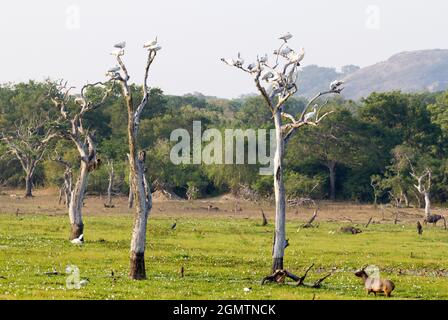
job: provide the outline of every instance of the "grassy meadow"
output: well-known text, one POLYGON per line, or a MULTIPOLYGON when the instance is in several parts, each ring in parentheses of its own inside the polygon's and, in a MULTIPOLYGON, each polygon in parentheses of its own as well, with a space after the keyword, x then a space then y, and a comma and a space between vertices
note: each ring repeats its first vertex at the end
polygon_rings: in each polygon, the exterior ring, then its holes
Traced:
POLYGON ((334 269, 334 274, 325 280, 321 289, 269 284, 261 286, 260 281, 270 271, 273 224, 262 226, 259 217, 235 217, 212 213, 196 217, 192 214, 171 216, 167 213, 154 215, 149 221, 146 264, 148 280, 143 281, 132 281, 127 277, 130 236, 132 221, 132 214, 115 214, 89 215, 85 217, 85 245, 78 247, 68 241, 69 227, 66 215, 25 214, 17 216, 13 213, 0 213, 0 299, 312 299, 315 294, 315 299, 386 299, 382 297, 367 296, 359 279, 352 274, 354 270, 366 264, 377 265, 381 271, 381 276, 394 280, 396 288, 392 299, 448 299, 448 232, 441 227, 426 227, 422 237, 417 236, 414 223, 395 224, 391 223, 372 224, 366 229, 359 235, 342 234, 338 230, 345 222, 320 222, 319 227, 311 229, 297 229, 301 222, 290 219, 287 229, 290 245, 286 250, 285 268, 300 276, 312 262, 316 266, 310 271, 306 282, 312 282, 334 269), (67 265, 76 265, 80 270, 81 279, 88 279, 89 283, 79 290, 66 288, 66 269, 67 265), (185 271, 185 277, 179 276, 182 265, 185 271), (177 229, 171 230, 173 221, 177 221, 177 229), (252 288, 248 293, 243 288, 252 288))

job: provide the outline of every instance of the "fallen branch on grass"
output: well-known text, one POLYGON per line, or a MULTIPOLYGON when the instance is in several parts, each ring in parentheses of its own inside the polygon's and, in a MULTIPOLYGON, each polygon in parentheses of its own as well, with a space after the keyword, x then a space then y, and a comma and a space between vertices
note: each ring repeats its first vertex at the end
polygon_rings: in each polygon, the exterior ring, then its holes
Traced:
POLYGON ((302 286, 310 288, 314 288, 316 289, 321 288, 323 281, 332 275, 334 271, 327 274, 323 277, 319 279, 312 284, 305 284, 305 280, 310 270, 314 267, 314 263, 308 267, 305 271, 304 275, 299 277, 299 276, 293 274, 286 270, 279 270, 275 271, 272 275, 266 277, 261 281, 261 285, 264 285, 266 282, 285 283, 286 278, 289 278, 296 282, 295 286, 302 286))

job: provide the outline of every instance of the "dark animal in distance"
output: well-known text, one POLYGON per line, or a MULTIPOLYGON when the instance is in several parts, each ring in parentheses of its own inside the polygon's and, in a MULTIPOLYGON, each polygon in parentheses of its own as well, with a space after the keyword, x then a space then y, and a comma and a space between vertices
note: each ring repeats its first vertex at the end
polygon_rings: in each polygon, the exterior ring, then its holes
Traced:
POLYGON ((385 297, 390 297, 392 292, 395 288, 395 286, 393 282, 389 280, 382 279, 369 277, 365 270, 367 268, 365 267, 360 270, 356 272, 355 271, 355 276, 362 278, 363 281, 365 286, 365 289, 368 295, 373 292, 376 297, 377 292, 378 293, 383 293, 387 296, 385 297))
POLYGON ((423 221, 423 222, 426 226, 427 223, 433 223, 434 226, 436 226, 437 222, 441 220, 445 221, 444 222, 445 229, 447 228, 446 225, 446 220, 444 216, 436 214, 434 214, 426 217, 425 218, 423 221))
POLYGON ((356 234, 363 233, 361 232, 363 231, 358 228, 356 228, 352 226, 348 226, 344 227, 341 227, 340 231, 344 233, 347 233, 356 234))
POLYGON ((419 235, 422 235, 423 231, 423 228, 419 220, 417 223, 417 230, 419 235))

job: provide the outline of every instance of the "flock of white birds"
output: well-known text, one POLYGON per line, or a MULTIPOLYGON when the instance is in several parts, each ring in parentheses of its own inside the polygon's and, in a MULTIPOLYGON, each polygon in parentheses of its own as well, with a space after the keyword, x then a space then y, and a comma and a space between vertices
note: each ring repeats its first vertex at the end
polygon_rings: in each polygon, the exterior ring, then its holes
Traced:
MULTIPOLYGON (((122 57, 125 53, 126 43, 125 41, 118 43, 114 45, 114 49, 111 53, 111 55, 118 57, 122 57)), ((162 48, 158 43, 158 41, 157 36, 154 40, 148 41, 144 43, 143 48, 148 49, 146 50, 156 52, 162 49, 162 48)), ((121 68, 121 67, 117 65, 111 68, 107 71, 106 76, 114 77, 115 76, 120 72, 121 68)))
MULTIPOLYGON (((265 82, 267 86, 266 91, 271 99, 278 95, 284 96, 297 89, 297 82, 299 74, 298 68, 305 55, 305 51, 303 47, 296 52, 287 45, 289 40, 293 38, 292 34, 288 32, 279 37, 283 42, 279 49, 273 52, 276 57, 275 65, 271 66, 268 65, 268 55, 266 54, 257 58, 257 62, 250 63, 244 67, 244 60, 239 52, 236 59, 230 58, 222 58, 221 60, 228 65, 239 68, 254 75, 261 76, 261 80, 265 82), (279 57, 286 59, 286 63, 279 69, 279 57)), ((340 93, 344 88, 342 87, 343 81, 337 80, 330 84, 330 92, 335 93, 340 93)), ((318 106, 315 104, 313 111, 304 115, 304 122, 310 121, 318 116, 318 106)))

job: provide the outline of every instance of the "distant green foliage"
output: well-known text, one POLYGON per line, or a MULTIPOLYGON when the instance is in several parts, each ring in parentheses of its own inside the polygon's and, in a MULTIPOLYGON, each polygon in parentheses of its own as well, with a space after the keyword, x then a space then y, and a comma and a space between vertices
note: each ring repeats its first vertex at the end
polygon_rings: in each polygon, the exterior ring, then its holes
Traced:
MULTIPOLYGON (((407 148, 418 158, 417 162, 429 165, 434 174, 432 195, 438 202, 445 202, 448 198, 448 163, 447 158, 448 136, 448 93, 430 94, 406 94, 399 92, 374 93, 359 103, 336 97, 330 99, 325 108, 336 111, 325 119, 319 127, 304 127, 289 143, 285 160, 286 190, 289 196, 304 196, 316 184, 320 184, 313 191, 312 197, 325 199, 330 197, 330 169, 334 164, 335 186, 335 198, 343 200, 372 201, 374 197, 370 176, 377 175, 382 181, 383 190, 378 201, 389 201, 388 192, 400 185, 411 192, 412 187, 408 170, 404 170, 398 179, 396 164, 396 150, 407 148)), ((225 128, 258 129, 272 129, 273 125, 270 112, 260 96, 247 96, 232 100, 209 97, 196 93, 183 96, 165 95, 161 89, 153 88, 150 93, 150 101, 142 116, 138 141, 140 147, 148 151, 147 161, 148 177, 184 197, 191 187, 197 188, 199 197, 205 197, 227 192, 237 192, 242 185, 249 186, 261 196, 272 196, 272 177, 260 176, 258 165, 196 165, 191 164, 173 165, 170 160, 170 151, 174 143, 170 141, 171 131, 180 128, 186 129, 192 136, 193 121, 201 121, 202 132, 209 128, 215 128, 223 132, 225 128)), ((102 160, 111 159, 116 164, 119 177, 117 192, 126 192, 128 186, 127 177, 127 111, 119 95, 117 87, 104 106, 87 115, 84 126, 96 132, 99 156, 102 160)), ((0 86, 0 131, 8 131, 14 122, 26 117, 44 113, 54 116, 59 115, 46 95, 48 83, 30 82, 0 86)), ((0 144, 0 184, 13 187, 23 185, 23 179, 17 161, 5 154, 5 148, 0 144)), ((35 181, 38 186, 61 185, 63 168, 49 159, 39 165, 35 181)), ((54 150, 73 163, 75 173, 80 162, 72 144, 61 139, 50 151, 49 157, 54 150)), ((107 185, 107 171, 104 167, 90 177, 89 191, 104 192, 107 185)), ((306 103, 305 99, 293 97, 285 106, 285 111, 297 116, 301 113, 306 103)), ((94 100, 101 98, 103 89, 96 88, 87 93, 94 100)), ((137 86, 131 86, 138 99, 142 89, 137 86)), ((322 70, 324 77, 334 74, 335 70, 322 70)), ((75 104, 70 104, 69 109, 77 108, 75 104)), ((347 67, 349 73, 352 67, 347 67)))

